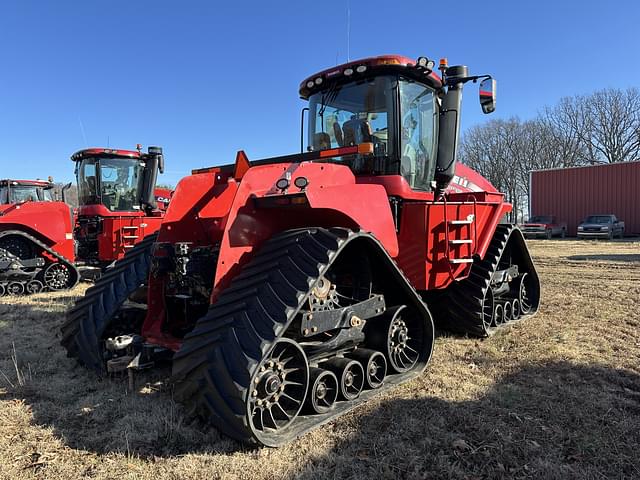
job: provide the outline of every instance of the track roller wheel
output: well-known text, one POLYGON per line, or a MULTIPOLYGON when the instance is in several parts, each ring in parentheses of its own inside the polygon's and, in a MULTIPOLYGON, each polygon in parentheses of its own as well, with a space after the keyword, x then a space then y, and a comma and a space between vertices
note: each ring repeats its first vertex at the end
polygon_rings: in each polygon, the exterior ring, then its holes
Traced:
POLYGON ((336 375, 331 371, 318 368, 310 368, 309 392, 307 394, 307 398, 305 410, 311 413, 317 413, 321 414, 327 412, 333 408, 338 395, 338 381, 336 375))
POLYGON ((358 361, 345 358, 334 358, 322 364, 324 367, 334 372, 339 380, 339 385, 340 397, 345 400, 355 400, 360 394, 364 386, 364 370, 362 365, 358 361))
POLYGON ((505 322, 506 323, 512 320, 512 303, 509 301, 507 301, 503 303, 504 314, 504 318, 505 322))
POLYGON ((251 380, 251 393, 247 399, 247 408, 253 432, 258 438, 285 428, 296 418, 304 403, 309 381, 309 369, 306 355, 298 343, 287 338, 280 338, 274 345, 270 352, 262 361, 251 380))
POLYGON ((504 324, 505 323, 504 308, 502 304, 501 303, 497 303, 495 304, 494 315, 494 325, 496 326, 500 326, 504 324))
POLYGON ((387 369, 387 363, 384 355, 378 351, 367 349, 357 349, 348 355, 348 357, 358 361, 363 365, 365 373, 365 386, 370 389, 375 389, 381 387, 383 384, 387 369))
POLYGON ((1 284, 0 285, 0 297, 4 296, 6 292, 6 290, 5 285, 1 284))
POLYGON ((25 286, 23 283, 19 282, 10 282, 7 286, 6 290, 8 295, 14 296, 18 296, 24 294, 25 290, 25 286))
POLYGON ((44 288, 44 287, 43 283, 37 280, 30 280, 26 285, 26 292, 29 294, 35 294, 41 292, 44 288))
POLYGON ((58 263, 52 263, 44 270, 44 282, 49 289, 54 290, 60 290, 66 288, 70 282, 70 278, 71 276, 68 268, 64 264, 58 263))
POLYGON ((511 303, 512 307, 512 320, 519 320, 521 316, 521 310, 520 303, 518 299, 514 299, 511 303))

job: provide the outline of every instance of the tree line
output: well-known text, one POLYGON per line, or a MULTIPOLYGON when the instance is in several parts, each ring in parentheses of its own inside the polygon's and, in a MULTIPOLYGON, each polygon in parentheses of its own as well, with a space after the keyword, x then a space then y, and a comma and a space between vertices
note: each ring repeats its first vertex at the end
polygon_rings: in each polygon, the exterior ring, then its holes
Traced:
POLYGON ((562 98, 556 105, 544 108, 535 118, 523 121, 516 117, 505 120, 497 119, 473 127, 466 131, 462 137, 459 150, 459 159, 491 181, 496 188, 507 195, 507 200, 513 204, 512 221, 520 221, 528 209, 529 183, 530 170, 558 168, 636 160, 640 158, 640 91, 633 87, 625 90, 617 89, 605 89, 589 94, 562 98))

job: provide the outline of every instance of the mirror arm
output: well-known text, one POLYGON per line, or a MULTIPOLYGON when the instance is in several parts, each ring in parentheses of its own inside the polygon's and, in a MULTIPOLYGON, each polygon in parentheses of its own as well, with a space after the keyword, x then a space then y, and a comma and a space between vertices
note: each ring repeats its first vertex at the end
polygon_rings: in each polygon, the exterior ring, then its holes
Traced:
POLYGON ((460 77, 458 78, 454 77, 446 79, 446 86, 452 86, 461 83, 466 83, 469 81, 475 83, 479 80, 492 79, 492 75, 479 75, 475 76, 460 77))

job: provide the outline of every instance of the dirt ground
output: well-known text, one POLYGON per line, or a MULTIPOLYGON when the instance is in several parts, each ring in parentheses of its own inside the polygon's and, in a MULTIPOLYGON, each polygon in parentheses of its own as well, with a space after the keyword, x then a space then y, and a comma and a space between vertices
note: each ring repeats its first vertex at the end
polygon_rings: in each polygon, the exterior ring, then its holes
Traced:
POLYGON ((640 478, 640 242, 536 241, 529 242, 544 287, 540 314, 482 341, 443 334, 437 340, 433 359, 423 376, 280 449, 248 449, 185 417, 182 408, 172 401, 171 389, 163 383, 167 372, 158 372, 142 380, 135 394, 128 392, 126 379, 99 380, 67 358, 58 341, 64 311, 85 289, 81 285, 72 292, 0 299, 0 479, 47 478, 147 479, 220 478, 264 479, 281 478, 457 478, 532 478, 561 479, 640 478))

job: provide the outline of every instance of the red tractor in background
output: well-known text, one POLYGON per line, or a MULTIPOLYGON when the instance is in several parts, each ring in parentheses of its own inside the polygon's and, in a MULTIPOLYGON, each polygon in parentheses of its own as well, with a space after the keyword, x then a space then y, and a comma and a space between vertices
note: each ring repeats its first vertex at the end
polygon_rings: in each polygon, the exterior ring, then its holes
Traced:
POLYGON ((80 275, 74 264, 73 215, 69 206, 63 202, 55 201, 51 193, 54 187, 52 182, 37 180, 0 180, 0 296, 7 294, 18 295, 29 293, 38 293, 44 289, 57 290, 73 287, 77 282, 80 275))
POLYGON ((177 398, 229 436, 247 443, 278 446, 341 415, 357 405, 422 373, 432 355, 435 323, 472 335, 486 336, 505 325, 537 312, 540 284, 521 232, 503 220, 512 207, 485 178, 456 162, 463 84, 480 80, 480 102, 485 114, 494 110, 495 81, 487 76, 469 76, 467 67, 440 65, 442 76, 435 74, 433 60, 384 55, 352 62, 320 72, 302 82, 299 95, 308 102, 308 152, 250 162, 240 151, 234 164, 196 170, 178 184, 159 231, 134 247, 68 311, 61 340, 69 355, 99 374, 147 368, 162 360, 171 359, 177 398))
POLYGON ((158 230, 171 193, 169 189, 159 189, 155 187, 158 172, 162 173, 164 169, 164 160, 161 147, 149 147, 148 153, 141 152, 139 147, 137 151, 103 148, 93 148, 81 150, 73 154, 71 158, 76 164, 76 173, 78 192, 78 203, 76 225, 74 234, 77 245, 77 257, 82 266, 83 276, 99 275, 104 268, 123 257, 125 253, 146 236, 158 230))

